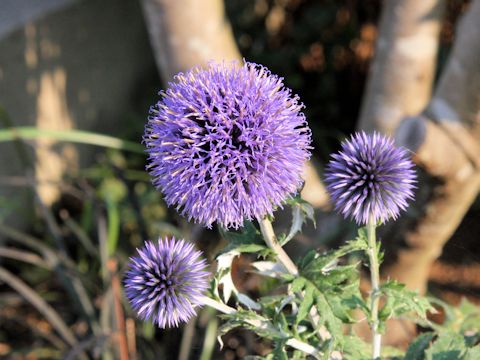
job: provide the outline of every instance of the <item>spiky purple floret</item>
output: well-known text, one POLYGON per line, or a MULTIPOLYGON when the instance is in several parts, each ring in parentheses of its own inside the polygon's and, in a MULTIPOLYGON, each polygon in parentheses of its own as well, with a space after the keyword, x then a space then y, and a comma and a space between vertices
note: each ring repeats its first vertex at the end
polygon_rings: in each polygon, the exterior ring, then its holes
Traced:
POLYGON ((165 92, 161 92, 162 98, 151 110, 144 137, 150 163, 148 169, 153 178, 154 185, 163 192, 167 205, 173 205, 183 215, 208 227, 216 221, 226 228, 238 228, 247 219, 257 218, 269 214, 289 196, 297 191, 302 183, 301 176, 304 164, 310 155, 311 134, 306 122, 298 96, 292 94, 290 89, 285 88, 282 79, 272 74, 264 67, 247 62, 242 65, 237 63, 223 64, 211 63, 205 69, 195 68, 185 73, 178 74, 165 92))
POLYGON ((325 174, 326 185, 336 209, 346 217, 354 218, 358 225, 366 224, 371 216, 374 222, 384 222, 391 218, 396 219, 401 211, 406 209, 408 200, 414 197, 413 191, 416 181, 416 175, 413 164, 408 153, 404 148, 396 147, 391 139, 378 133, 371 135, 362 132, 354 134, 350 139, 343 142, 339 153, 332 155, 332 159, 327 166, 325 174))
POLYGON ((209 273, 205 270, 207 265, 205 260, 201 259, 202 253, 196 250, 192 244, 185 241, 165 238, 160 240, 155 244, 149 240, 142 249, 137 249, 138 256, 130 258, 129 269, 126 273, 124 281, 126 295, 132 307, 140 318, 144 320, 150 320, 161 328, 176 327, 182 322, 186 322, 197 313, 195 308, 202 305, 201 298, 208 287, 208 279, 209 273))

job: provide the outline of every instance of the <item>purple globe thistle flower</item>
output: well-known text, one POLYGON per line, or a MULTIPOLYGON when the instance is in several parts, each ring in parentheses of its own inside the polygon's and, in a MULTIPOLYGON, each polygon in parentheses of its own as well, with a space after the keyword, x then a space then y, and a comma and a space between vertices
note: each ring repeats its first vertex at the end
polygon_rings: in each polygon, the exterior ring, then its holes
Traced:
POLYGON ((413 198, 413 191, 416 181, 416 174, 413 168, 414 166, 407 151, 403 148, 396 147, 391 139, 378 133, 370 135, 360 131, 342 143, 340 153, 332 155, 332 159, 327 166, 325 174, 326 187, 337 210, 341 212, 344 216, 353 218, 359 225, 368 223, 370 216, 374 222, 384 222, 391 218, 396 219, 400 211, 406 209, 408 200, 413 198))
POLYGON ((201 257, 202 253, 195 250, 193 245, 185 241, 165 238, 159 240, 157 244, 147 241, 142 249, 137 249, 138 256, 130 258, 129 269, 126 273, 124 282, 126 295, 132 307, 141 319, 150 321, 162 328, 178 326, 180 322, 186 322, 196 314, 195 308, 202 305, 201 298, 208 287, 208 273, 205 269, 207 264, 201 257))
POLYGON ((206 68, 195 68, 185 73, 179 73, 166 91, 161 93, 162 99, 151 109, 144 137, 150 163, 148 169, 153 178, 154 185, 163 192, 167 205, 172 205, 183 215, 209 227, 216 221, 225 228, 242 226, 244 219, 258 218, 270 213, 289 196, 297 191, 302 183, 301 175, 304 164, 310 155, 311 132, 307 125, 298 96, 292 94, 290 89, 285 88, 281 77, 272 74, 264 67, 246 61, 243 65, 210 63, 206 68))

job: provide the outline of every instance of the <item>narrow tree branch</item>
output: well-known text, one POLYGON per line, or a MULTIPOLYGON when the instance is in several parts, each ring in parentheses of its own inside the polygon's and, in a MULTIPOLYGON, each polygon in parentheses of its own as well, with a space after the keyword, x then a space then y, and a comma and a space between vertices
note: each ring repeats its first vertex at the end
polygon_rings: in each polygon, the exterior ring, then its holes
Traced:
POLYGON ((4 268, 0 266, 0 280, 4 282, 14 289, 36 308, 50 323, 57 331, 68 345, 73 346, 77 343, 77 341, 74 335, 55 310, 47 303, 30 287, 19 278, 4 268))

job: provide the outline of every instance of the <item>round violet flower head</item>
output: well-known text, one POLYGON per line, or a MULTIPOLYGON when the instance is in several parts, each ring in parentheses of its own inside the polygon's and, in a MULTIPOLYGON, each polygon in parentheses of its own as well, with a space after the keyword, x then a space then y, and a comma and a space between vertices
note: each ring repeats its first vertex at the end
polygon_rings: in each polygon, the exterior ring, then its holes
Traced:
POLYGON ((140 318, 144 320, 150 320, 161 328, 176 327, 182 322, 186 322, 196 314, 195 308, 202 305, 201 299, 208 287, 208 279, 209 273, 205 270, 207 263, 201 257, 202 253, 195 250, 193 245, 185 241, 165 238, 160 240, 155 244, 149 240, 142 249, 137 249, 138 256, 130 258, 129 269, 126 273, 124 281, 126 295, 132 307, 140 318))
POLYGON ((391 139, 378 133, 370 135, 360 131, 342 143, 340 153, 332 155, 332 159, 327 166, 325 174, 326 187, 337 210, 341 212, 345 217, 351 217, 360 225, 368 223, 370 216, 374 222, 384 222, 391 218, 396 219, 401 211, 406 209, 408 200, 413 198, 413 191, 416 181, 416 174, 408 152, 403 148, 396 147, 391 139))
POLYGON ((282 78, 272 74, 264 67, 251 63, 211 63, 205 68, 195 68, 185 73, 179 73, 166 91, 161 93, 162 99, 151 109, 144 136, 150 163, 148 169, 153 178, 154 185, 163 192, 167 204, 175 207, 183 216, 209 227, 216 221, 225 228, 239 228, 245 220, 272 214, 273 209, 298 190, 302 183, 301 176, 304 164, 310 155, 311 132, 307 125, 299 98, 283 85, 282 78))

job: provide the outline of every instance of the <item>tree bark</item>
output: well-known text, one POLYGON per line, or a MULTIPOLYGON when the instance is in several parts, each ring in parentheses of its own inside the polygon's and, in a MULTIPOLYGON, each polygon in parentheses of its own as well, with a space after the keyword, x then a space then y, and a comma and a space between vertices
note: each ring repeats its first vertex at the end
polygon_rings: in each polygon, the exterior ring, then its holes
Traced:
POLYGON ((376 130, 386 134, 393 134, 401 120, 404 116, 417 114, 423 110, 429 101, 435 72, 436 59, 442 16, 445 4, 445 0, 390 0, 384 2, 379 26, 375 57, 370 69, 370 73, 362 106, 358 127, 368 131, 376 130))
MULTIPOLYGON (((434 188, 423 214, 405 236, 405 247, 400 250, 396 261, 384 269, 383 276, 394 278, 406 284, 408 288, 425 292, 431 266, 442 251, 444 245, 452 235, 477 195, 480 187, 480 115, 480 43, 477 38, 480 28, 480 0, 474 0, 469 10, 459 23, 455 43, 434 95, 427 105, 433 80, 440 27, 444 1, 411 1, 385 1, 380 26, 376 57, 373 63, 360 118, 359 127, 368 130, 378 130, 384 133, 395 135, 397 143, 415 151, 414 159, 430 175, 436 178, 440 184, 434 188)), ((403 321, 389 321, 385 342, 394 345, 406 344, 415 334, 414 323, 403 321)))
POLYGON ((231 28, 225 16, 223 0, 142 0, 142 5, 155 58, 164 81, 169 81, 178 72, 187 70, 196 65, 204 65, 210 61, 237 60, 242 58, 236 45, 231 28))
POLYGON ((440 255, 444 245, 451 237, 480 190, 480 138, 479 134, 480 104, 480 47, 478 36, 480 30, 480 0, 475 0, 458 25, 455 44, 436 91, 424 115, 405 119, 398 129, 396 136, 397 142, 415 151, 415 160, 431 175, 439 179, 441 183, 435 188, 433 197, 428 204, 424 215, 406 235, 407 248, 400 251, 397 262, 385 270, 387 275, 406 283, 409 288, 425 291, 431 264, 440 255))

